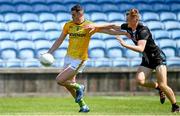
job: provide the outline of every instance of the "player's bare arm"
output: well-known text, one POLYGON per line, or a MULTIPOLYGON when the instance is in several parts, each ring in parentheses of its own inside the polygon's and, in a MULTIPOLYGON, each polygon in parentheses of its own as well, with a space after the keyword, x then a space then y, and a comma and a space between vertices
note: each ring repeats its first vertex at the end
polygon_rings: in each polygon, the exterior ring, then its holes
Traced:
POLYGON ((48 53, 52 54, 57 48, 58 50, 58 48, 62 43, 66 37, 67 35, 67 33, 66 35, 63 31, 59 37, 48 51, 48 53))
POLYGON ((143 52, 145 48, 146 42, 146 40, 139 40, 136 46, 134 45, 130 45, 125 43, 125 41, 121 38, 119 37, 121 36, 116 36, 117 39, 122 46, 137 52, 143 52))

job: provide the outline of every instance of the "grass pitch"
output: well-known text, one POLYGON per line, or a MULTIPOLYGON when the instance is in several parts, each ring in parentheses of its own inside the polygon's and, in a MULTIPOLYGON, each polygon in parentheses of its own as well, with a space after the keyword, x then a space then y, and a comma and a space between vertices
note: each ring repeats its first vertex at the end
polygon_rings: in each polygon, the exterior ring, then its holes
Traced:
MULTIPOLYGON (((79 108, 78 106, 71 97, 16 97, 0 98, 0 115, 16 115, 20 116, 22 115, 26 116, 35 115, 42 116, 47 115, 51 116, 54 115, 96 115, 94 116, 101 115, 109 115, 107 116, 116 115, 152 115, 150 116, 157 115, 180 115, 180 113, 176 113, 174 114, 170 112, 171 110, 171 105, 167 98, 165 104, 160 104, 159 100, 159 96, 114 96, 116 97, 110 96, 101 96, 99 97, 86 97, 85 99, 89 106, 91 110, 89 113, 80 113, 78 112, 79 108)), ((180 97, 177 97, 177 101, 180 101, 180 97)))

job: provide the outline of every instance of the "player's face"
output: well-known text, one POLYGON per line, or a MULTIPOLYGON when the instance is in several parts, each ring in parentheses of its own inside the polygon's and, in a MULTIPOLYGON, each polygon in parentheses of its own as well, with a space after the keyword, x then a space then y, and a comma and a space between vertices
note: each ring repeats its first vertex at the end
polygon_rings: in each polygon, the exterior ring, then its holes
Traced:
POLYGON ((129 15, 127 15, 127 19, 126 20, 128 24, 128 25, 132 26, 130 25, 135 25, 138 21, 138 20, 137 16, 133 16, 133 17, 129 15))
POLYGON ((71 12, 73 21, 75 21, 75 22, 79 20, 81 20, 81 18, 82 18, 84 14, 83 11, 73 11, 71 12))

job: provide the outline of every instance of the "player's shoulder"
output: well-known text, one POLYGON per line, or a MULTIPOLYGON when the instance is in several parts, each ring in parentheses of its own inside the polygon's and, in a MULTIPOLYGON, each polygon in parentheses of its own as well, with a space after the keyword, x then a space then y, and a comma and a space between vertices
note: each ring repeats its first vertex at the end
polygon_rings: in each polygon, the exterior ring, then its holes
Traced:
POLYGON ((122 25, 121 23, 121 29, 127 29, 128 28, 128 24, 127 23, 123 23, 122 25))
POLYGON ((74 21, 70 20, 66 22, 65 25, 72 25, 74 23, 72 22, 74 21))
POLYGON ((92 24, 95 23, 89 20, 85 20, 84 23, 88 24, 92 24))

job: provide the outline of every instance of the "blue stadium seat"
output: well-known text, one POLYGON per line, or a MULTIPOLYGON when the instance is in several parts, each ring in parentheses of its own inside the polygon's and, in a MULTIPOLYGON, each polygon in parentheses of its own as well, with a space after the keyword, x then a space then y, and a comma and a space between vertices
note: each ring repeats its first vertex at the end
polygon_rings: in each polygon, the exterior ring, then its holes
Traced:
POLYGON ((18 50, 29 49, 33 49, 31 50, 35 49, 35 47, 33 41, 29 40, 22 40, 17 42, 17 46, 18 50))
POLYGON ((58 31, 50 31, 46 32, 46 38, 51 41, 58 39, 60 35, 60 32, 58 31))
POLYGON ((1 14, 10 13, 15 13, 16 11, 16 7, 15 7, 12 5, 5 4, 1 4, 0 6, 0 10, 1 14))
POLYGON ((124 56, 124 49, 117 40, 113 39, 110 39, 105 41, 106 44, 107 56, 111 58, 118 58, 119 56, 119 58, 124 56))
POLYGON ((26 22, 24 23, 31 22, 38 22, 39 20, 38 15, 33 13, 24 13, 22 16, 22 22, 26 22))
POLYGON ((5 64, 7 68, 20 67, 22 67, 22 63, 20 59, 15 58, 13 59, 8 59, 5 64))
POLYGON ((172 58, 176 56, 176 52, 174 48, 169 48, 171 47, 167 48, 161 48, 162 50, 165 54, 167 58, 173 57, 172 58))
POLYGON ((92 35, 91 38, 92 39, 99 40, 97 39, 102 40, 102 34, 100 33, 96 33, 92 35))
POLYGON ((33 10, 35 13, 46 12, 50 12, 50 8, 46 5, 40 4, 36 4, 34 5, 33 6, 33 10))
POLYGON ((96 0, 98 4, 113 4, 113 1, 109 0, 96 0))
POLYGON ((8 28, 10 32, 22 31, 25 30, 25 27, 23 23, 19 22, 10 22, 12 23, 8 23, 8 28))
POLYGON ((119 49, 123 49, 123 48, 118 41, 114 38, 115 39, 109 39, 105 41, 106 47, 107 50, 116 48, 119 49))
POLYGON ((48 49, 52 46, 51 45, 50 41, 46 40, 38 40, 34 42, 36 50, 47 49, 48 49))
POLYGON ((39 58, 41 54, 46 53, 52 45, 50 41, 46 40, 38 40, 34 42, 35 46, 35 51, 36 49, 35 53, 36 51, 36 57, 39 58))
POLYGON ((129 61, 126 61, 129 59, 123 58, 114 58, 112 59, 113 67, 129 67, 129 61))
POLYGON ((35 58, 36 54, 35 56, 35 51, 33 49, 25 48, 27 49, 22 49, 18 51, 18 58, 23 59, 30 59, 35 58))
POLYGON ((20 31, 12 33, 13 39, 13 40, 17 41, 26 40, 31 40, 31 38, 29 34, 30 33, 28 33, 25 31, 20 31))
POLYGON ((180 28, 180 23, 177 21, 166 21, 165 23, 164 21, 165 29, 169 31, 172 30, 179 30, 180 28))
POLYGON ((165 30, 156 30, 158 31, 154 31, 152 32, 156 40, 165 39, 170 39, 170 37, 169 33, 165 30))
POLYGON ((26 27, 26 31, 32 32, 33 31, 41 31, 43 29, 41 24, 37 22, 27 22, 29 23, 25 23, 26 27))
POLYGON ((119 58, 123 57, 124 54, 123 49, 115 48, 111 48, 113 49, 108 49, 107 52, 107 57, 110 58, 119 58))
POLYGON ((20 4, 30 4, 29 0, 13 0, 13 3, 17 5, 20 4))
POLYGON ((116 21, 124 21, 125 19, 125 18, 124 14, 113 12, 114 13, 109 13, 108 16, 108 21, 113 21, 111 22, 116 21))
POLYGON ((1 36, 0 37, 0 41, 7 40, 12 40, 12 38, 10 32, 4 31, 0 31, 1 36))
POLYGON ((9 59, 13 59, 17 58, 17 51, 13 49, 3 49, 5 50, 1 50, 1 58, 6 60, 9 59))
POLYGON ((13 0, 0 0, 0 4, 12 4, 13 0))
POLYGON ((64 59, 65 58, 61 59, 56 59, 54 63, 53 62, 52 67, 59 67, 57 68, 62 67, 60 68, 64 67, 64 61, 63 63, 64 59))
POLYGON ((89 48, 90 50, 93 49, 101 49, 105 50, 105 43, 101 40, 93 40, 95 39, 91 40, 89 44, 89 48))
POLYGON ((170 11, 170 6, 168 4, 164 4, 156 3, 157 4, 153 4, 153 7, 155 12, 159 12, 170 11))
POLYGON ((42 48, 44 49, 35 50, 36 58, 38 58, 39 60, 40 55, 41 55, 48 52, 49 48, 42 48))
POLYGON ((41 13, 39 16, 39 21, 42 23, 47 22, 51 22, 56 21, 56 16, 54 14, 48 13, 41 13))
POLYGON ((30 0, 29 2, 33 5, 34 4, 46 4, 46 0, 30 0))
POLYGON ((32 58, 31 59, 27 59, 23 61, 23 67, 40 67, 41 65, 38 59, 32 58))
POLYGON ((151 4, 148 4, 140 3, 136 5, 136 8, 139 9, 140 13, 147 12, 153 12, 153 8, 151 4))
POLYGON ((160 14, 160 20, 163 21, 176 21, 177 20, 176 15, 175 13, 171 12, 163 12, 161 13, 160 14))
POLYGON ((164 40, 159 40, 158 42, 160 47, 166 55, 168 57, 175 57, 176 53, 176 44, 173 40, 169 39, 162 39, 164 40))
POLYGON ((148 3, 148 0, 132 0, 133 4, 142 3, 148 3))
POLYGON ((59 24, 55 22, 45 22, 44 24, 43 22, 43 27, 44 31, 59 31, 60 29, 59 24))
POLYGON ((160 19, 159 15, 157 13, 151 12, 145 12, 145 14, 144 12, 142 16, 143 20, 144 21, 159 21, 160 19))
POLYGON ((17 10, 17 12, 22 13, 28 13, 29 11, 29 13, 33 12, 33 9, 31 5, 24 4, 20 4, 16 6, 17 10))
POLYGON ((179 0, 166 0, 164 1, 168 4, 174 3, 179 4, 180 2, 179 0))
POLYGON ((56 50, 53 54, 54 58, 57 59, 61 59, 65 57, 67 52, 67 49, 61 48, 60 46, 60 48, 56 50))
POLYGON ((88 4, 86 5, 85 6, 85 12, 89 13, 96 12, 102 12, 101 6, 100 8, 98 4, 88 4))
POLYGON ((8 28, 7 24, 6 24, 2 22, 0 22, 0 31, 7 31, 8 29, 8 28))
POLYGON ((56 16, 56 20, 59 22, 67 21, 72 19, 72 16, 68 13, 58 13, 56 16))
POLYGON ((171 48, 176 49, 176 42, 175 44, 174 40, 170 39, 160 39, 162 40, 158 40, 158 41, 160 48, 171 48))
POLYGON ((128 11, 132 8, 134 8, 134 5, 132 4, 127 3, 123 3, 121 4, 117 4, 119 9, 119 13, 120 12, 124 13, 128 11))
POLYGON ((21 16, 15 13, 7 13, 6 15, 5 13, 4 20, 6 23, 13 22, 21 22, 21 16))
POLYGON ((0 14, 0 22, 4 22, 4 16, 0 14))
POLYGON ((174 12, 179 12, 180 10, 180 4, 173 3, 172 5, 171 3, 171 11, 174 12))
POLYGON ((149 21, 147 22, 146 23, 146 24, 150 30, 154 31, 157 30, 163 30, 164 28, 163 22, 162 24, 160 21, 149 21))
POLYGON ((80 4, 80 1, 76 0, 64 0, 63 3, 64 4, 80 4))
POLYGON ((92 13, 91 16, 91 20, 96 22, 97 21, 107 21, 108 20, 107 15, 103 13, 99 13, 95 12, 96 13, 92 13))
POLYGON ((172 58, 167 58, 167 66, 170 67, 180 67, 180 58, 178 57, 174 57, 172 58))
POLYGON ((95 60, 93 59, 88 59, 86 63, 86 67, 95 67, 95 60))
POLYGON ((5 63, 4 60, 0 59, 0 66, 1 68, 5 67, 5 63))
MULTIPOLYGON (((119 12, 119 7, 118 9, 117 5, 111 4, 103 4, 102 6, 102 10, 104 13, 113 12, 119 12)), ((110 0, 108 0, 108 1, 109 1, 110 0)))
POLYGON ((84 16, 86 20, 90 20, 90 14, 88 13, 84 13, 84 16))
MULTIPOLYGON (((69 42, 68 40, 64 40, 60 47, 60 49, 67 49, 68 48, 69 42)), ((54 42, 56 41, 52 41, 52 45, 54 42)))
POLYGON ((68 12, 66 6, 65 5, 57 4, 50 4, 50 8, 51 12, 56 13, 62 12, 60 13, 64 12, 68 12))
POLYGON ((81 3, 86 5, 87 4, 97 4, 97 1, 95 0, 81 0, 81 3))
POLYGON ((119 4, 122 3, 120 4, 125 3, 127 4, 128 2, 128 4, 132 3, 132 0, 114 0, 115 5, 116 4, 119 4))
POLYGON ((102 39, 105 40, 111 40, 115 39, 115 36, 113 35, 106 34, 102 34, 102 39))
POLYGON ((31 37, 31 38, 33 41, 40 40, 45 40, 49 38, 46 38, 45 33, 42 31, 35 31, 30 33, 31 37))
POLYGON ((125 49, 125 57, 128 58, 135 58, 140 57, 140 54, 137 52, 127 49, 126 51, 125 49))
POLYGON ((171 35, 172 39, 176 40, 180 40, 180 30, 173 30, 175 31, 171 31, 171 35))
POLYGON ((180 39, 178 40, 176 40, 177 46, 177 56, 179 56, 180 58, 180 39))
MULTIPOLYGON (((180 21, 180 13, 177 13, 177 20, 180 21)), ((180 10, 179 9, 179 11, 180 11, 180 10)))
POLYGON ((112 67, 112 61, 111 61, 107 58, 99 58, 95 60, 95 67, 112 67))
POLYGON ((103 49, 97 48, 95 49, 90 49, 89 52, 89 57, 92 58, 104 58, 105 56, 105 50, 103 49))
POLYGON ((0 46, 1 50, 7 49, 11 49, 16 50, 17 48, 17 44, 12 40, 3 40, 5 41, 1 41, 0 46))
POLYGON ((46 3, 49 4, 63 4, 63 1, 61 0, 46 0, 46 3))
POLYGON ((140 66, 142 60, 139 56, 139 58, 134 58, 130 59, 130 66, 132 67, 136 67, 140 66))
POLYGON ((148 3, 152 4, 157 3, 165 3, 165 0, 148 0, 148 3))

